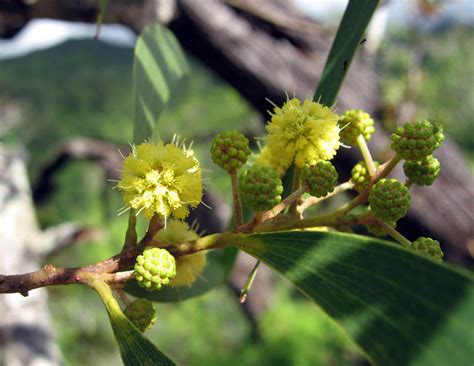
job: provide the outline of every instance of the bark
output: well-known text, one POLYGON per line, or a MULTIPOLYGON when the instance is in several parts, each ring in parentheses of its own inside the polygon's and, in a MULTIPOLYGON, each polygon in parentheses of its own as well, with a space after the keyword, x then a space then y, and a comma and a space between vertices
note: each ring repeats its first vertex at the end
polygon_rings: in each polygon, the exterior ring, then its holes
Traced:
MULTIPOLYGON (((9 150, 4 146, 0 144, 0 221, 1 225, 0 236, 0 273, 5 274, 21 273, 36 270, 41 264, 42 254, 38 252, 36 244, 43 240, 37 223, 25 166, 24 158, 20 153, 9 150)), ((54 342, 51 327, 51 322, 47 302, 47 293, 45 288, 33 292, 26 298, 19 294, 0 295, 0 365, 60 365, 60 353, 54 342)))

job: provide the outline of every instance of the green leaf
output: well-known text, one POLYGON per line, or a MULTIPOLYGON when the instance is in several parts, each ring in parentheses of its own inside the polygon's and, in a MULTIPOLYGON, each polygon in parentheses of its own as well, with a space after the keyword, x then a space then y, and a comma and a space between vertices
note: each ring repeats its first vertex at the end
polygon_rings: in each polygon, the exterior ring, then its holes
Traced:
POLYGON ((445 264, 441 264, 386 241, 356 235, 322 232, 282 232, 278 233, 256 234, 236 242, 239 248, 264 262, 279 272, 330 315, 353 339, 376 365, 467 365, 472 365, 474 358, 474 279, 472 274, 445 264))
POLYGON ((128 319, 121 310, 117 301, 113 296, 110 287, 105 283, 99 280, 95 280, 90 284, 97 292, 100 296, 107 310, 113 331, 118 344, 122 360, 125 366, 134 366, 138 365, 151 366, 171 366, 176 364, 160 351, 146 338, 142 334, 128 319))
MULTIPOLYGON (((314 95, 313 100, 321 103, 327 106, 331 106, 335 103, 337 95, 354 56, 356 50, 360 43, 363 34, 380 0, 350 0, 345 11, 334 40, 314 95)), ((283 197, 286 197, 291 192, 294 172, 294 166, 293 164, 287 172, 283 181, 284 191, 283 197)))
POLYGON ((210 251, 207 256, 207 264, 205 270, 192 286, 174 287, 167 286, 158 291, 147 291, 139 287, 135 281, 128 281, 125 290, 129 293, 137 297, 146 298, 152 301, 159 302, 176 302, 202 295, 215 287, 225 283, 231 270, 236 256, 238 252, 236 248, 230 247, 221 250, 210 251))
POLYGON ((189 72, 189 68, 180 45, 172 33, 167 29, 159 24, 155 24, 145 28, 137 40, 134 53, 133 72, 133 91, 135 107, 134 130, 134 143, 140 143, 151 137, 157 137, 158 132, 156 126, 160 115, 175 91, 181 86, 186 76, 189 72))
POLYGON ((348 70, 356 50, 359 45, 365 30, 380 0, 350 0, 342 19, 319 82, 314 96, 314 100, 328 106, 333 105, 343 80, 348 70))
POLYGON ((142 333, 122 314, 113 316, 109 312, 109 317, 115 337, 120 349, 120 352, 124 365, 128 366, 145 365, 155 366, 156 365, 175 365, 175 363, 165 355, 157 349, 153 343, 142 335, 142 333))

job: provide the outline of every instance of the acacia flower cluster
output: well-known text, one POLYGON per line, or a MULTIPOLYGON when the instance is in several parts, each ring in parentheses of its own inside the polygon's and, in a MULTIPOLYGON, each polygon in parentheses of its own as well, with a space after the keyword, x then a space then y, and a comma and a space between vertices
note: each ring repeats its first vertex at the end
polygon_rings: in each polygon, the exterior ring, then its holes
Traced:
POLYGON ((198 161, 194 155, 193 150, 170 143, 166 145, 161 141, 157 143, 143 143, 133 148, 132 152, 124 161, 121 179, 117 185, 122 194, 125 204, 143 214, 147 218, 151 218, 155 214, 165 219, 171 216, 177 219, 185 219, 189 213, 189 207, 195 207, 200 203, 202 195, 201 169, 198 161))
POLYGON ((270 121, 266 128, 268 133, 266 144, 256 159, 256 163, 272 167, 282 177, 292 163, 301 168, 306 164, 313 164, 320 160, 330 160, 335 156, 340 144, 340 128, 338 124, 339 116, 328 107, 310 100, 305 100, 302 104, 298 98, 289 99, 282 107, 275 107, 270 121))

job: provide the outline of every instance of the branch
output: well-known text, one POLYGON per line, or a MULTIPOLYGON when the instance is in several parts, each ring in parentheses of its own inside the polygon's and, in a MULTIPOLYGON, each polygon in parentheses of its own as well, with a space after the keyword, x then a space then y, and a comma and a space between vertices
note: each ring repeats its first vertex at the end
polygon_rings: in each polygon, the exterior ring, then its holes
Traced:
MULTIPOLYGON (((52 265, 46 265, 40 270, 30 273, 15 275, 0 275, 0 293, 19 293, 27 297, 29 291, 41 287, 57 285, 82 284, 89 284, 91 276, 109 283, 123 283, 133 278, 133 271, 118 272, 126 269, 130 269, 135 262, 137 256, 142 253, 143 249, 148 245, 154 242, 152 239, 150 242, 142 242, 138 245, 120 254, 101 262, 86 267, 78 268, 58 268, 52 265)), ((206 250, 227 246, 236 243, 241 239, 243 234, 226 233, 214 234, 204 237, 192 242, 187 242, 167 247, 171 254, 176 257, 182 256, 206 250)))
POLYGON ((29 291, 41 287, 57 285, 82 284, 86 284, 88 280, 93 276, 101 278, 108 283, 120 283, 125 282, 134 277, 133 271, 120 272, 112 274, 106 274, 99 273, 83 268, 57 268, 50 264, 45 266, 40 270, 29 273, 17 275, 0 275, 0 293, 19 293, 25 297, 29 295, 29 291))

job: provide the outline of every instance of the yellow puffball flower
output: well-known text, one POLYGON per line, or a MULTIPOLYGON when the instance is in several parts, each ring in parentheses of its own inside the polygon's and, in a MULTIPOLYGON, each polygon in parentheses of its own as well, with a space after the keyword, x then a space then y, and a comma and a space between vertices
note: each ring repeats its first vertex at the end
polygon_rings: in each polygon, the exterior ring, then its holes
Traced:
POLYGON ((201 170, 192 150, 177 146, 171 143, 166 145, 161 141, 157 143, 143 143, 133 148, 132 152, 124 161, 121 179, 117 185, 122 194, 124 202, 129 206, 143 213, 145 217, 150 218, 156 214, 165 219, 171 216, 178 219, 184 219, 189 213, 189 207, 195 207, 201 202, 202 192, 201 170))
POLYGON ((268 150, 261 152, 268 157, 266 161, 277 170, 287 169, 293 161, 297 167, 302 168, 306 163, 311 164, 318 160, 331 160, 335 155, 340 145, 339 137, 340 129, 338 125, 339 116, 328 107, 310 100, 306 100, 302 103, 296 98, 289 100, 281 107, 275 107, 270 123, 266 127, 268 133, 266 146, 268 150))
POLYGON ((203 272, 206 265, 206 253, 202 251, 196 253, 184 256, 179 257, 176 261, 176 267, 177 265, 176 273, 177 273, 175 277, 172 281, 170 285, 172 287, 177 287, 188 286, 195 282, 201 273, 203 272))
POLYGON ((272 153, 267 145, 262 148, 260 152, 255 158, 255 164, 260 165, 268 166, 274 169, 279 177, 283 177, 286 171, 291 164, 293 160, 293 156, 286 155, 280 158, 272 154, 272 153))
MULTIPOLYGON (((177 287, 188 286, 195 282, 206 266, 206 254, 203 250, 196 253, 176 258, 176 275, 173 279, 170 285, 173 287, 177 287)), ((184 222, 175 220, 168 221, 167 227, 161 230, 155 235, 154 239, 164 244, 165 247, 170 245, 197 240, 200 236, 184 222)))

